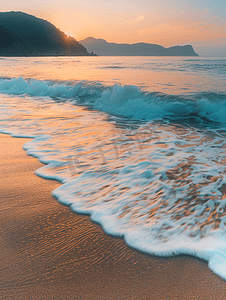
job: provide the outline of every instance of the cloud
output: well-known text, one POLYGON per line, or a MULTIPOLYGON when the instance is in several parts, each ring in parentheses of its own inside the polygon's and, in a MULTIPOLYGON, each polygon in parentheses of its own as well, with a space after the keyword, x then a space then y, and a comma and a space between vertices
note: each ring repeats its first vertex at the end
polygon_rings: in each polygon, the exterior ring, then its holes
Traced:
POLYGON ((141 15, 139 15, 134 18, 129 20, 129 24, 132 25, 137 24, 143 21, 144 19, 145 21, 145 15, 143 14, 141 15))
POLYGON ((138 17, 137 15, 136 21, 139 22, 144 20, 145 19, 145 15, 139 15, 138 17))

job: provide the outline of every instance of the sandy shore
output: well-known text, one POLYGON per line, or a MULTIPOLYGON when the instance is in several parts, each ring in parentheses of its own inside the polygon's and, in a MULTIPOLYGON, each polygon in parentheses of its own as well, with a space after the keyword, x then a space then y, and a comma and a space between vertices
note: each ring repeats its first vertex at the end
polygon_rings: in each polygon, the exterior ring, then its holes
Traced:
POLYGON ((13 138, 6 135, 0 134, 0 240, 0 257, 1 261, 0 278, 0 299, 7 299, 138 299, 226 299, 226 283, 210 271, 204 261, 188 256, 181 256, 170 258, 159 258, 143 254, 126 246, 122 239, 107 236, 98 225, 91 222, 88 216, 82 216, 71 212, 69 208, 60 204, 51 195, 51 191, 60 184, 56 182, 42 179, 34 175, 34 171, 42 165, 38 160, 27 155, 22 146, 28 139, 13 138))

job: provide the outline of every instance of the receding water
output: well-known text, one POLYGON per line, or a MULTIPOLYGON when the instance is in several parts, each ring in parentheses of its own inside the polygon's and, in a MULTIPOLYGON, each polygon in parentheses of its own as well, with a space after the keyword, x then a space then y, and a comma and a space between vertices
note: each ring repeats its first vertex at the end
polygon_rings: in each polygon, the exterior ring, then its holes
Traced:
POLYGON ((52 58, 6 58, 0 60, 0 131, 17 136, 35 137, 32 141, 24 145, 28 153, 37 157, 47 165, 35 172, 41 177, 60 180, 63 186, 53 191, 53 195, 77 212, 90 214, 91 219, 99 223, 107 233, 124 237, 126 243, 140 250, 157 255, 169 255, 183 253, 194 255, 209 261, 209 267, 217 274, 226 280, 226 136, 226 60, 221 58, 207 59, 202 58, 116 57, 54 57, 52 58))

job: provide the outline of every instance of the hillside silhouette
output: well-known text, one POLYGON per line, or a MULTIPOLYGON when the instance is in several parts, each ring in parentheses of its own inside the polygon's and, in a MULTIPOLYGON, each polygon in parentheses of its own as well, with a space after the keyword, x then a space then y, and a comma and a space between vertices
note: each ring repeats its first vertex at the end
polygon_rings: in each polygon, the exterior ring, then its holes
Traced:
POLYGON ((89 37, 79 42, 84 45, 89 52, 94 52, 101 56, 198 56, 191 45, 180 46, 176 46, 165 48, 161 45, 145 43, 127 44, 123 44, 109 43, 103 39, 96 39, 92 37, 89 37))
POLYGON ((77 42, 73 37, 69 37, 63 32, 56 28, 54 25, 47 21, 22 12, 0 12, 0 56, 71 56, 90 55, 84 46, 77 42))

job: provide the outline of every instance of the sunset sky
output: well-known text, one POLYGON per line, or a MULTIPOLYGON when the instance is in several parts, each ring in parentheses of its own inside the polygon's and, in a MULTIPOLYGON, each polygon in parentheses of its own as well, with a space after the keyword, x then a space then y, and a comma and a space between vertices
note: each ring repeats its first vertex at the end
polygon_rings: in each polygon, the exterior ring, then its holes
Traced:
POLYGON ((126 0, 38 0, 8 0, 4 3, 0 4, 0 11, 22 11, 31 14, 49 21, 66 33, 75 37, 78 41, 90 36, 105 39, 109 42, 124 43, 146 42, 159 44, 166 47, 177 45, 192 44, 196 52, 204 56, 226 56, 226 0, 126 0))

